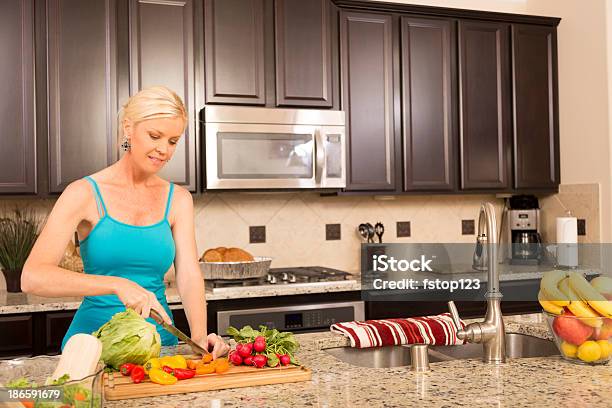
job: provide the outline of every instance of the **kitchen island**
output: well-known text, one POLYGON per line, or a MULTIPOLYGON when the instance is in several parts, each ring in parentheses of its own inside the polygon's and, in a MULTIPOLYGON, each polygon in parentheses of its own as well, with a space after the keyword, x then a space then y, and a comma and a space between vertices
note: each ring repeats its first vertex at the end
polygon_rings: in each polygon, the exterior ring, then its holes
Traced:
MULTIPOLYGON (((348 338, 329 332, 296 335, 302 347, 297 356, 303 364, 312 369, 312 382, 306 382, 233 389, 159 397, 106 402, 107 407, 132 407, 141 406, 170 407, 303 407, 311 406, 330 407, 468 406, 475 407, 506 406, 577 406, 600 407, 609 406, 612 400, 612 366, 591 366, 577 365, 563 360, 558 356, 553 357, 512 359, 500 366, 487 365, 477 360, 459 360, 430 364, 431 370, 425 373, 412 373, 409 367, 381 368, 377 369, 353 366, 342 362, 324 351, 328 348, 349 346, 348 338)), ((545 323, 539 314, 507 317, 507 332, 522 333, 544 338, 551 338, 545 323)), ((163 350, 168 353, 185 352, 184 346, 163 350)))

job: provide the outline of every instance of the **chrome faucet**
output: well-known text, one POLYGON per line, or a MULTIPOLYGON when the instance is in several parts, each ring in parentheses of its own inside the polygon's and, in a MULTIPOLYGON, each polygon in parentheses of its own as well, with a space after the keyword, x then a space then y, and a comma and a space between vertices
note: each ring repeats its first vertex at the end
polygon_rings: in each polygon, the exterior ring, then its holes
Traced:
POLYGON ((506 362, 505 328, 501 308, 501 300, 502 296, 499 286, 499 273, 497 269, 497 226, 494 207, 491 203, 485 202, 481 204, 479 215, 477 245, 474 257, 474 269, 484 264, 482 257, 485 255, 488 273, 487 291, 485 297, 488 304, 484 321, 472 323, 462 329, 458 312, 453 301, 448 302, 449 309, 458 331, 457 337, 468 342, 483 344, 483 362, 497 364, 506 362))

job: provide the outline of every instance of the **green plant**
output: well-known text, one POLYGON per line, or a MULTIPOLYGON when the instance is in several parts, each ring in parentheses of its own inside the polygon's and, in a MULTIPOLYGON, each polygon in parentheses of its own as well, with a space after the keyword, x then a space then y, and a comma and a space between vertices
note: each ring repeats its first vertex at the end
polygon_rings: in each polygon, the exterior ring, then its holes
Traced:
POLYGON ((16 208, 11 211, 4 211, 0 213, 0 264, 6 271, 14 271, 21 270, 37 238, 42 219, 35 212, 30 209, 23 210, 16 208))

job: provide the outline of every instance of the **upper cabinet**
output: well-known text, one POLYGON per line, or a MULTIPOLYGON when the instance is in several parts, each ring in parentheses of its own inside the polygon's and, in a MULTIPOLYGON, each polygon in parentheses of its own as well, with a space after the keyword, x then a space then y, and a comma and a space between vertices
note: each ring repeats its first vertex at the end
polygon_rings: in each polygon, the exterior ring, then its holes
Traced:
POLYGON ((197 123, 196 90, 194 56, 194 6, 192 0, 167 0, 159 2, 132 0, 130 7, 130 88, 131 94, 137 93, 140 89, 155 85, 163 85, 175 91, 183 100, 188 111, 188 123, 184 134, 177 146, 172 158, 160 172, 160 176, 172 182, 183 186, 191 191, 196 191, 196 179, 197 123))
POLYGON ((557 59, 556 30, 551 27, 516 24, 512 26, 512 51, 513 59, 512 76, 514 92, 514 147, 515 151, 514 168, 515 188, 555 188, 559 183, 559 156, 557 94, 557 59))
POLYGON ((275 39, 276 61, 276 97, 278 106, 308 106, 330 108, 332 104, 332 26, 330 19, 330 5, 327 0, 275 0, 275 39))
POLYGON ((395 166, 396 142, 396 133, 394 117, 394 87, 398 84, 394 81, 393 34, 393 19, 391 15, 383 14, 340 11, 340 41, 343 91, 342 96, 342 108, 346 113, 347 131, 347 190, 376 191, 394 190, 396 186, 395 166))
POLYGON ((34 71, 34 0, 8 0, 0 2, 0 77, 0 122, 2 126, 0 133, 0 193, 37 193, 36 179, 36 153, 34 71))
POLYGON ((401 89, 402 111, 403 165, 404 191, 447 191, 455 189, 456 185, 456 97, 456 81, 454 73, 456 69, 455 22, 451 20, 401 17, 401 62, 402 84, 401 89))
POLYGON ((204 28, 206 63, 206 103, 301 107, 330 108, 339 105, 334 101, 337 85, 337 47, 336 10, 329 0, 204 0, 204 28))
POLYGON ((265 71, 264 28, 264 0, 204 0, 204 12, 205 18, 204 25, 206 73, 206 103, 220 103, 264 105, 266 101, 265 71))
POLYGON ((510 25, 505 23, 487 22, 459 21, 459 78, 460 84, 459 105, 460 109, 461 181, 461 189, 508 189, 511 185, 511 109, 509 47, 510 25))
POLYGON ((97 1, 63 0, 47 0, 47 31, 48 125, 48 171, 50 192, 61 192, 70 182, 100 170, 114 162, 117 156, 116 143, 117 88, 116 73, 116 0, 97 1))

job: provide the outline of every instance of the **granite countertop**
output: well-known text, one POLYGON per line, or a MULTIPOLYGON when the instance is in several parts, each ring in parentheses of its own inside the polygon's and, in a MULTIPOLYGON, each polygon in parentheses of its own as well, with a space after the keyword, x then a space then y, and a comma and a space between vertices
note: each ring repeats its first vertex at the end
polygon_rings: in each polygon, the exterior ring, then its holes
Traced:
MULTIPOLYGON (((234 299, 275 296, 350 291, 358 291, 362 288, 358 276, 355 280, 328 282, 319 282, 308 284, 280 285, 248 286, 239 286, 220 289, 219 293, 206 292, 206 301, 229 299, 234 299)), ((21 293, 9 293, 0 290, 0 314, 29 313, 48 311, 71 310, 76 310, 82 301, 82 297, 68 297, 50 298, 21 293)), ((180 304, 181 300, 176 287, 167 287, 166 292, 166 297, 168 304, 180 304)))
MULTIPOLYGON (((239 286, 217 289, 214 293, 206 291, 206 301, 233 299, 251 298, 351 291, 359 291, 369 286, 362 287, 361 279, 358 272, 352 272, 354 280, 285 285, 239 286)), ((0 290, 0 314, 30 313, 47 311, 76 310, 80 305, 82 298, 74 297, 49 298, 21 293, 10 293, 0 290)), ((545 271, 553 269, 552 267, 542 266, 533 266, 500 265, 500 281, 516 281, 540 279, 545 271)), ((487 272, 477 273, 454 274, 418 273, 402 273, 401 278, 413 278, 420 281, 426 278, 433 280, 437 279, 450 280, 472 278, 479 278, 483 284, 487 281, 487 272)), ((166 296, 168 304, 180 304, 181 300, 176 287, 169 286, 166 290, 166 296)), ((599 270, 592 268, 576 269, 586 275, 599 274, 599 270)), ((370 294, 380 294, 384 295, 393 294, 394 290, 382 291, 372 290, 370 285, 370 294)))
MULTIPOLYGON (((477 360, 459 360, 430 364, 430 372, 416 374, 407 367, 383 368, 375 369, 354 366, 341 362, 323 350, 328 348, 348 346, 348 339, 338 334, 325 332, 296 335, 301 347, 297 356, 304 365, 312 369, 312 381, 184 394, 170 396, 106 402, 107 407, 183 407, 187 406, 232 408, 238 407, 382 407, 419 406, 454 407, 459 406, 483 407, 500 406, 609 406, 612 398, 612 366, 587 366, 574 364, 555 357, 512 359, 503 365, 495 366, 485 364, 477 360)), ((548 330, 539 313, 534 315, 512 316, 505 318, 507 332, 517 332, 549 339, 548 330)), ((185 352, 184 346, 164 349, 166 353, 185 352)))

